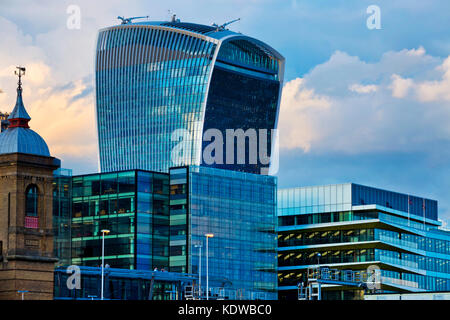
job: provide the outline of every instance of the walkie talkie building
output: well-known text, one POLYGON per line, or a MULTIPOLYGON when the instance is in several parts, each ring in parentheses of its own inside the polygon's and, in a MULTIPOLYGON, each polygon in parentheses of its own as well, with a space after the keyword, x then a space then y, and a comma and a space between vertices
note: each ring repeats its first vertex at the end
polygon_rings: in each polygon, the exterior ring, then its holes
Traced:
POLYGON ((284 69, 284 58, 275 50, 259 40, 219 27, 180 22, 176 20, 171 22, 130 22, 100 30, 96 50, 96 88, 97 120, 99 144, 100 168, 102 172, 135 169, 167 172, 170 167, 178 165, 205 165, 260 174, 268 165, 259 161, 250 163, 248 147, 245 151, 247 161, 243 164, 218 163, 206 164, 202 158, 202 151, 208 143, 204 143, 202 138, 205 131, 212 128, 217 129, 225 135, 225 129, 259 130, 265 128, 268 132, 266 148, 269 156, 272 150, 271 130, 276 128, 284 69), (172 155, 182 139, 184 146, 175 164, 172 155))

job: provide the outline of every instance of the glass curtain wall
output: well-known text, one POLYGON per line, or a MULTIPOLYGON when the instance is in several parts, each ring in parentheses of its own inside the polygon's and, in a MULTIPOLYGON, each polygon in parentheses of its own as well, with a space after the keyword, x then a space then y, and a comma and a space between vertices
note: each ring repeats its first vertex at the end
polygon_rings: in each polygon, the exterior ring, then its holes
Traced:
POLYGON ((235 299, 277 299, 276 250, 276 178, 232 171, 201 167, 190 167, 171 171, 171 208, 176 205, 179 213, 174 221, 178 227, 179 242, 171 244, 171 252, 180 254, 178 259, 171 256, 171 260, 181 264, 176 267, 191 273, 199 273, 199 246, 202 246, 202 284, 205 285, 206 265, 206 245, 205 234, 210 233, 214 236, 208 240, 209 281, 212 295, 217 294, 216 290, 223 290, 228 297, 235 299), (189 209, 187 213, 182 207, 187 201, 189 209), (188 239, 183 238, 186 231, 188 239), (175 194, 178 202, 174 203, 175 194))
POLYGON ((97 44, 96 63, 96 84, 97 116, 101 170, 105 172, 118 170, 139 169, 168 172, 169 167, 180 164, 172 163, 171 152, 182 137, 185 144, 184 153, 178 156, 184 164, 195 163, 200 153, 203 115, 202 107, 206 97, 207 84, 211 70, 211 64, 217 41, 209 40, 201 35, 151 26, 134 25, 114 27, 100 31, 97 44), (185 129, 189 136, 180 136, 172 141, 172 135, 175 129, 185 129))
POLYGON ((72 187, 72 170, 68 169, 62 169, 60 168, 54 172, 53 189, 53 218, 54 240, 54 256, 58 258, 57 266, 69 265, 71 261, 71 213, 72 205, 71 207, 72 187))
POLYGON ((156 173, 136 171, 119 172, 73 177, 72 222, 72 263, 87 266, 97 266, 101 265, 102 245, 102 237, 101 230, 106 229, 111 231, 105 235, 105 263, 112 267, 130 269, 139 269, 168 268, 168 225, 169 221, 168 192, 168 175, 156 173))

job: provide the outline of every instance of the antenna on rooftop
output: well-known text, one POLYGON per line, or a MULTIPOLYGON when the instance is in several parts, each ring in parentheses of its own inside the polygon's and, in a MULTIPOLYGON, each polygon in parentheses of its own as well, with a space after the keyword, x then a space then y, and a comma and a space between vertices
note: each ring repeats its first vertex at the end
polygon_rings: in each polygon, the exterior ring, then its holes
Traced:
POLYGON ((179 23, 180 21, 181 20, 176 18, 176 14, 174 13, 172 14, 171 10, 168 10, 169 16, 171 16, 171 22, 174 23, 179 23))
POLYGON ((139 19, 147 19, 150 17, 148 16, 135 17, 125 18, 121 16, 119 16, 116 18, 122 20, 121 24, 128 24, 132 22, 132 20, 139 19))
POLYGON ((225 23, 221 25, 218 25, 215 23, 212 24, 213 27, 216 27, 216 31, 221 31, 225 30, 225 27, 233 23, 241 20, 242 19, 238 18, 236 19, 235 19, 231 21, 225 23))

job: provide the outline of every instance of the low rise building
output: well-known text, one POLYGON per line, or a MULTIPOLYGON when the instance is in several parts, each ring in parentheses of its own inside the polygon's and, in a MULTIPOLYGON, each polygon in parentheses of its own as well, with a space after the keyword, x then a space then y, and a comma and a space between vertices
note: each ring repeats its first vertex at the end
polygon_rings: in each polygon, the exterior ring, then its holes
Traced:
MULTIPOLYGON (((98 267, 102 264, 102 230, 109 230, 104 236, 104 262, 112 268, 149 271, 156 269, 185 274, 195 274, 198 280, 193 294, 204 298, 216 296, 231 299, 277 299, 276 212, 276 177, 207 167, 190 166, 172 168, 166 173, 137 170, 93 174, 54 179, 56 184, 72 180, 69 187, 54 186, 60 191, 54 201, 62 201, 64 197, 60 190, 71 189, 71 206, 70 231, 61 227, 55 241, 55 251, 61 254, 61 260, 77 266, 98 267), (70 257, 66 257, 69 249, 66 239, 70 239, 70 257)), ((64 225, 67 214, 55 212, 54 216, 59 220, 58 226, 64 225)))
POLYGON ((439 228, 437 201, 415 196, 349 183, 335 185, 282 189, 278 191, 278 261, 279 293, 280 299, 297 299, 299 295, 299 285, 309 283, 308 270, 319 269, 320 276, 314 277, 316 282, 323 275, 321 288, 323 299, 362 299, 365 293, 394 293, 450 291, 450 233, 439 228), (349 271, 353 278, 358 277, 354 283, 342 281, 332 281, 330 274, 347 274, 343 271, 349 271))

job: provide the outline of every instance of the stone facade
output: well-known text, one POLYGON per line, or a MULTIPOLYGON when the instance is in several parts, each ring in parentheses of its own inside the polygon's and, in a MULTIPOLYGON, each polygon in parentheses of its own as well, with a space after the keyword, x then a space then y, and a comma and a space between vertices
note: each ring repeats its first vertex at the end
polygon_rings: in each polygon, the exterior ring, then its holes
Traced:
POLYGON ((53 171, 60 167, 60 161, 52 157, 41 156, 21 153, 12 153, 10 154, 0 154, 0 299, 22 299, 21 294, 17 291, 27 291, 24 295, 25 300, 31 299, 48 300, 53 298, 54 265, 57 260, 53 255, 52 207, 53 179, 53 171), (37 217, 31 217, 33 223, 26 223, 27 218, 25 214, 26 202, 26 189, 33 184, 38 189, 37 217))

